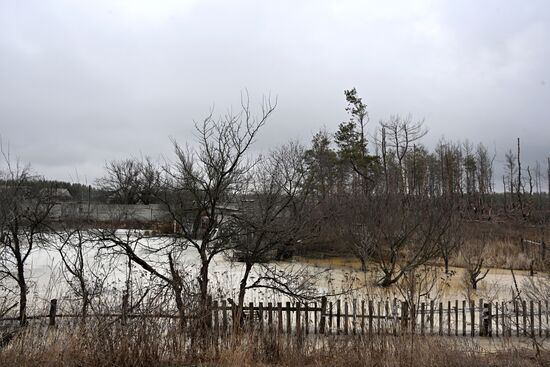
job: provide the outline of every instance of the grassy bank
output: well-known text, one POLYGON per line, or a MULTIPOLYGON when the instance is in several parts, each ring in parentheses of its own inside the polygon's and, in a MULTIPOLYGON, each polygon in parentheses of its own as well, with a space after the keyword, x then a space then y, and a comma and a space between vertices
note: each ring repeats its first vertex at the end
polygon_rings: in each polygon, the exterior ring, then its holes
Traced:
POLYGON ((31 327, 20 333, 0 350, 0 365, 5 367, 64 366, 222 366, 419 366, 472 366, 541 366, 550 364, 550 354, 543 352, 537 356, 533 350, 502 344, 494 344, 489 347, 483 347, 474 339, 467 338, 374 336, 370 338, 333 336, 308 337, 300 339, 293 337, 270 335, 263 336, 246 334, 235 337, 228 336, 217 343, 192 340, 169 325, 161 325, 149 321, 135 323, 123 327, 117 324, 90 323, 81 327, 62 327, 52 330, 31 327))

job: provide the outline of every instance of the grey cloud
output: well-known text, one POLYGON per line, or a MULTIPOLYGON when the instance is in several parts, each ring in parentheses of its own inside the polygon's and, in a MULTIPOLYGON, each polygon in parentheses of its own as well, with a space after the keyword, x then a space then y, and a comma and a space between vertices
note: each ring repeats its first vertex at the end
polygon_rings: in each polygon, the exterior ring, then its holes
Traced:
POLYGON ((240 92, 247 88, 254 104, 266 92, 278 97, 279 107, 258 141, 257 150, 266 149, 294 137, 306 142, 322 125, 333 131, 345 117, 343 90, 355 86, 368 103, 374 128, 377 121, 397 112, 424 118, 431 131, 425 142, 433 145, 442 137, 484 142, 496 146, 499 157, 521 137, 525 144, 525 159, 532 164, 550 154, 550 89, 550 3, 543 1, 399 1, 382 3, 373 1, 270 1, 152 1, 143 0, 79 2, 51 1, 0 1, 0 132, 16 153, 46 175, 64 179, 74 178, 76 168, 81 176, 96 177, 106 160, 145 153, 155 156, 171 154, 170 136, 182 141, 192 138, 193 121, 203 118, 214 104, 217 114, 239 104, 240 92))

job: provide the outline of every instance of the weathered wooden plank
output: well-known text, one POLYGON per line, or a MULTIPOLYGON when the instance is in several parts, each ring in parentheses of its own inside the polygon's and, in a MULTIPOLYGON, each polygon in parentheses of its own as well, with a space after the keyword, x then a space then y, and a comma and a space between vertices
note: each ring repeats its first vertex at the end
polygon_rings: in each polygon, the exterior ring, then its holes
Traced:
POLYGON ((533 339, 535 336, 535 324, 534 305, 534 301, 532 300, 531 299, 529 303, 530 319, 530 335, 533 339))
POLYGON ((337 300, 337 307, 336 314, 337 312, 336 319, 336 334, 338 335, 340 334, 341 326, 341 319, 340 321, 341 315, 341 301, 339 300, 337 300))
POLYGON ((300 302, 296 302, 296 312, 295 316, 296 324, 296 335, 300 336, 302 334, 301 315, 301 304, 300 302))
POLYGON ((329 325, 329 334, 332 334, 333 318, 333 302, 330 302, 329 305, 329 317, 328 321, 329 325))
POLYGON ((498 339, 499 335, 499 313, 498 300, 495 304, 494 311, 495 309, 495 334, 498 339))
POLYGON ((315 301, 313 305, 314 309, 313 313, 314 321, 313 319, 314 334, 317 334, 318 332, 318 321, 319 323, 318 317, 317 304, 315 301))
POLYGON ((458 300, 455 300, 455 336, 458 336, 458 300))
POLYGON ((273 333, 273 306, 272 302, 268 302, 268 306, 267 310, 268 316, 268 331, 269 333, 273 333))
POLYGON ((388 325, 388 321, 390 318, 390 314, 389 303, 387 299, 385 302, 385 310, 384 315, 385 313, 384 322, 384 330, 387 331, 388 325))
POLYGON ((434 300, 431 300, 430 303, 430 335, 433 335, 434 333, 434 300))
POLYGON ((546 323, 545 332, 545 336, 548 337, 550 336, 550 332, 549 317, 549 301, 547 300, 545 300, 545 315, 546 323))
POLYGON ((483 319, 484 315, 484 304, 483 299, 480 299, 479 302, 479 325, 479 330, 480 328, 479 334, 480 336, 484 336, 484 324, 483 319))
POLYGON ((291 306, 290 302, 286 302, 286 333, 290 336, 292 332, 291 327, 291 312, 290 308, 291 306))
POLYGON ((372 300, 368 300, 369 319, 369 335, 372 335, 373 333, 373 310, 374 312, 373 302, 372 300))
POLYGON ((320 318, 319 333, 321 334, 325 334, 326 322, 326 315, 325 317, 327 310, 327 299, 324 295, 321 300, 321 313, 320 318))
POLYGON ((347 300, 344 304, 344 334, 347 335, 348 335, 348 315, 349 311, 348 307, 348 303, 347 300))
POLYGON ((523 324, 523 336, 527 336, 527 301, 523 300, 521 303, 521 304, 523 311, 523 320, 522 318, 523 324))
POLYGON ((282 304, 281 302, 277 302, 277 317, 278 327, 277 329, 279 334, 282 334, 283 332, 283 319, 282 304))
POLYGON ((260 334, 263 334, 264 328, 264 311, 263 302, 259 302, 258 309, 259 327, 260 334))
POLYGON ((397 335, 397 300, 398 299, 394 298, 392 307, 391 311, 392 315, 393 335, 397 335))
MULTIPOLYGON (((57 303, 58 303, 57 299, 53 299, 50 301, 49 320, 49 326, 53 328, 56 324, 57 308, 57 303)), ((127 304, 127 295, 125 299, 123 296, 123 317, 124 319, 123 324, 127 323, 126 322, 126 313, 128 305, 127 304), (124 300, 126 300, 126 305, 124 304, 124 300)))
POLYGON ((365 301, 363 300, 361 300, 361 334, 364 335, 365 335, 365 316, 366 318, 365 309, 365 301))
POLYGON ((421 315, 421 325, 420 334, 423 335, 425 334, 425 304, 423 301, 421 304, 421 311, 420 309, 421 315))
POLYGON ((222 300, 221 302, 222 312, 222 324, 223 332, 226 333, 228 329, 228 321, 227 308, 227 304, 226 300, 222 300))
POLYGON ((309 321, 310 317, 309 312, 309 304, 307 301, 304 305, 304 320, 305 334, 308 335, 309 333, 309 321))
POLYGON ((519 312, 519 306, 517 301, 514 301, 514 310, 516 322, 516 336, 519 337, 520 335, 520 331, 519 312))
POLYGON ((491 337, 493 336, 493 302, 491 301, 489 301, 488 306, 488 311, 487 320, 489 325, 488 328, 488 336, 491 337))
POLYGON ((466 328, 466 300, 463 300, 462 303, 462 335, 465 336, 467 331, 466 328))
POLYGON ((438 314, 439 312, 439 335, 443 335, 443 304, 441 301, 439 304, 438 314))
POLYGON ((474 301, 471 301, 470 306, 470 315, 471 321, 470 319, 471 325, 471 336, 474 337, 476 333, 475 328, 475 305, 474 301))
POLYGON ((451 336, 451 301, 448 301, 447 314, 447 335, 450 336, 451 336))
POLYGON ((380 334, 381 332, 381 318, 382 320, 381 313, 381 303, 379 300, 377 303, 377 327, 378 325, 377 333, 380 334))
POLYGON ((219 314, 220 308, 218 304, 218 301, 213 301, 212 305, 213 319, 213 329, 212 342, 214 346, 215 349, 217 350, 219 346, 220 334, 220 325, 219 314))
POLYGON ((357 329, 356 330, 357 318, 357 300, 355 299, 353 299, 352 304, 352 331, 353 335, 356 335, 357 329))
POLYGON ((539 329, 538 327, 539 333, 539 337, 542 337, 542 328, 543 330, 542 323, 542 315, 541 308, 542 310, 542 305, 540 300, 538 300, 538 321, 539 329))
POLYGON ((248 318, 249 324, 249 330, 252 331, 254 327, 254 307, 253 302, 250 302, 248 312, 249 310, 248 318))

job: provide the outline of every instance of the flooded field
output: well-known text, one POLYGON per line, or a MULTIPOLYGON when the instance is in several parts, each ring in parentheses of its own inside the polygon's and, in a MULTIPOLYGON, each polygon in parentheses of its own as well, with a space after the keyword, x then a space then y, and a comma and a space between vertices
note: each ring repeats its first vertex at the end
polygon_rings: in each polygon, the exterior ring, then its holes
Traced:
MULTIPOLYGON (((315 278, 314 285, 315 291, 312 295, 336 295, 344 299, 390 299, 394 298, 403 299, 403 286, 393 285, 384 289, 375 284, 380 275, 376 269, 376 264, 370 264, 370 269, 366 273, 361 271, 359 261, 353 258, 337 257, 324 259, 295 258, 291 261, 273 263, 269 265, 277 271, 285 273, 299 270, 303 274, 315 278)), ((434 284, 426 300, 435 299, 443 302, 468 299, 475 300, 482 298, 486 300, 510 300, 515 292, 514 279, 510 270, 500 269, 491 269, 485 279, 480 282, 478 289, 474 292, 468 286, 464 278, 465 270, 461 268, 450 268, 449 274, 445 274, 442 268, 433 269, 434 284)), ((30 297, 31 313, 44 309, 50 299, 57 298, 66 303, 79 298, 70 294, 62 269, 62 264, 59 254, 52 250, 40 249, 32 254, 29 262, 28 277, 31 282, 30 297)), ((242 263, 230 261, 227 256, 222 254, 214 257, 210 269, 210 289, 215 299, 236 298, 239 284, 244 268, 242 263)), ((108 288, 114 297, 118 297, 125 286, 128 272, 127 261, 124 255, 113 255, 112 270, 109 275, 108 288)), ((182 269, 191 283, 198 273, 199 262, 195 249, 187 248, 179 259, 182 269)), ((251 289, 247 294, 247 302, 285 302, 288 298, 268 289, 251 289)), ((134 265, 135 286, 148 286, 147 275, 139 271, 139 267, 134 265)), ((514 271, 517 284, 520 289, 530 279, 528 271, 514 271)), ((167 265, 162 256, 148 255, 160 269, 166 269, 167 265)), ((90 261, 100 262, 104 260, 94 258, 95 254, 91 251, 87 256, 90 261)), ((147 240, 153 246, 162 239, 151 238, 147 240)), ((259 274, 253 272, 248 282, 254 281, 259 274)), ((536 278, 547 274, 536 274, 536 278)))

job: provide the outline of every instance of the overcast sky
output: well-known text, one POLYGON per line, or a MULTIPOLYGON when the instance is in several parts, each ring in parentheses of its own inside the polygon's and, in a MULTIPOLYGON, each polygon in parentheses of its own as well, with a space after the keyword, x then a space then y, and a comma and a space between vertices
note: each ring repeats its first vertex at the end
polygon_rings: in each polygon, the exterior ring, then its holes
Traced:
POLYGON ((202 119, 214 105, 216 113, 224 113, 232 106, 237 109, 241 91, 248 89, 253 105, 266 93, 278 97, 278 108, 255 145, 259 151, 296 138, 306 143, 322 126, 333 132, 346 117, 343 90, 356 87, 369 109, 372 126, 393 114, 411 115, 424 120, 430 131, 424 142, 431 147, 441 138, 482 141, 498 152, 496 167, 502 166, 504 150, 514 147, 516 137, 522 138, 525 166, 550 155, 550 0, 440 1, 194 1, 114 0, 96 1, 0 0, 0 133, 5 144, 9 141, 11 153, 32 164, 36 171, 53 178, 93 182, 108 160, 140 155, 171 156, 170 136, 181 142, 192 139, 193 121, 202 119))

